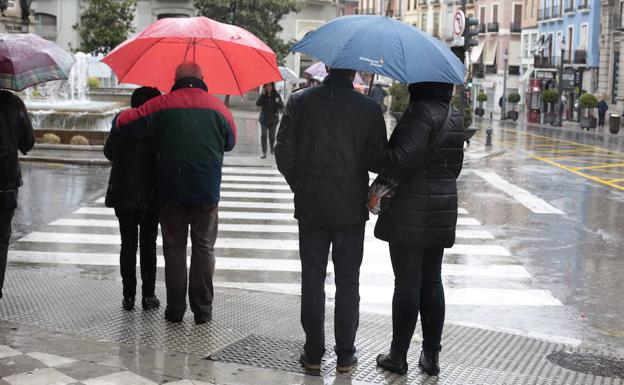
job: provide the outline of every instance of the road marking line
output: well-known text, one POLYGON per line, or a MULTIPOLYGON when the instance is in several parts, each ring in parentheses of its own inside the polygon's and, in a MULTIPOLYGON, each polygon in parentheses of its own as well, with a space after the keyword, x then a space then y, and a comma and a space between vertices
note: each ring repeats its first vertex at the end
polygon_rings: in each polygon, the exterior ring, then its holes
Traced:
POLYGON ((262 175, 281 175, 278 169, 274 168, 263 167, 226 167, 228 166, 222 168, 222 172, 225 176, 225 174, 262 175))
POLYGON ((222 176, 222 181, 227 182, 266 182, 281 183, 286 184, 285 179, 281 176, 257 176, 235 175, 229 175, 227 174, 222 176))
MULTIPOLYGON (((44 232, 33 232, 18 240, 18 242, 49 243, 58 244, 64 243, 75 244, 120 245, 120 236, 116 234, 94 234, 72 233, 44 232)), ((264 239, 234 238, 226 238, 222 237, 217 239, 215 247, 223 249, 279 250, 299 251, 298 240, 264 239)), ((479 245, 457 244, 451 248, 445 250, 445 254, 454 255, 502 256, 511 256, 510 252, 504 247, 497 245, 479 245)), ((365 250, 365 254, 373 254, 380 253, 384 255, 388 253, 388 247, 386 242, 380 241, 373 238, 366 242, 365 250)), ((162 245, 162 237, 157 237, 157 245, 162 245)))
MULTIPOLYGON (((298 234, 298 225, 254 224, 219 224, 219 232, 239 232, 262 233, 285 233, 298 234)), ((119 225, 117 220, 110 220, 74 218, 65 218, 54 221, 48 225, 53 226, 81 227, 94 228, 109 228, 118 229, 119 225)), ((462 239, 494 239, 493 234, 488 231, 482 230, 470 230, 458 229, 456 232, 456 237, 462 239)))
POLYGON ((473 172, 479 176, 491 185, 510 196, 533 212, 539 214, 553 214, 564 215, 565 213, 539 198, 528 191, 505 180, 497 174, 493 172, 474 170, 473 172))
POLYGON ((576 170, 589 170, 606 168, 619 167, 624 167, 624 163, 617 163, 615 164, 605 164, 593 166, 579 167, 575 167, 576 170))
POLYGON ((285 184, 281 185, 275 184, 276 185, 264 184, 254 184, 232 183, 221 183, 221 189, 248 190, 246 191, 261 190, 279 190, 290 191, 290 187, 285 184))
POLYGON ((614 188, 624 191, 624 186, 620 186, 616 184, 608 182, 596 177, 583 173, 572 168, 558 163, 548 159, 535 156, 530 156, 533 158, 544 162, 552 165, 559 168, 573 173, 580 176, 608 186, 614 188))
POLYGON ((290 192, 286 193, 266 192, 256 192, 234 191, 221 191, 220 195, 221 197, 236 198, 251 198, 274 199, 293 200, 294 194, 290 192))
MULTIPOLYGON (((446 305, 493 306, 562 306, 561 302, 546 291, 533 289, 469 288, 461 289, 445 288, 446 305)), ((219 282, 215 282, 215 286, 287 294, 300 295, 300 284, 276 283, 219 282)), ((393 294, 393 286, 382 286, 360 285, 360 291, 361 303, 382 304, 390 306, 389 302, 393 294)), ((335 286, 326 284, 326 294, 330 299, 335 299, 335 286)))

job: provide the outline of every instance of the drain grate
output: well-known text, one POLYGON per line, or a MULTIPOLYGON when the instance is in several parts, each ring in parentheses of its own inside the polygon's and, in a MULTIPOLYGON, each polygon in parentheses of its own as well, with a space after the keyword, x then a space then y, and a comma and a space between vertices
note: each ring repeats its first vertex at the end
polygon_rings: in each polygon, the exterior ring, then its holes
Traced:
POLYGON ((302 352, 303 342, 299 341, 279 339, 256 335, 249 335, 209 356, 208 359, 215 361, 219 361, 269 369, 275 369, 295 373, 322 376, 329 374, 336 367, 336 361, 335 354, 328 350, 326 356, 323 360, 321 367, 321 371, 308 371, 303 368, 299 362, 299 357, 302 352))
POLYGON ((548 361, 565 369, 582 373, 591 374, 595 376, 624 379, 624 359, 587 353, 577 353, 558 351, 547 356, 548 361))

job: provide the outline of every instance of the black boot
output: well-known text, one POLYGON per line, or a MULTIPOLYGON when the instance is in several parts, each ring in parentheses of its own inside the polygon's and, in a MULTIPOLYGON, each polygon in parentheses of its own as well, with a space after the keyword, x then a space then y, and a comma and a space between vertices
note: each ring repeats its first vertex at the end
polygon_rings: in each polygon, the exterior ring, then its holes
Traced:
POLYGON ((154 294, 153 296, 143 297, 142 300, 142 308, 145 310, 150 310, 158 308, 160 306, 160 302, 157 297, 154 294))
POLYGON ((423 372, 431 376, 436 376, 440 373, 439 360, 439 351, 428 351, 422 350, 419 361, 419 365, 423 372))
POLYGON ((127 311, 129 311, 133 310, 135 303, 135 297, 124 297, 122 303, 123 309, 127 311))
POLYGON ((381 354, 376 357, 377 365, 385 370, 402 375, 406 374, 408 369, 408 365, 405 358, 401 359, 395 357, 391 351, 389 354, 381 354))

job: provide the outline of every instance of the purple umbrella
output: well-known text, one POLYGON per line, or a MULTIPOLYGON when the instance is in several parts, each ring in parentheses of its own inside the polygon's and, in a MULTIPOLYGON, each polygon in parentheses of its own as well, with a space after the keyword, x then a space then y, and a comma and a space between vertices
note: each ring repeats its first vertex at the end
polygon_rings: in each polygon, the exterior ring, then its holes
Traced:
POLYGON ((0 89, 8 89, 16 91, 20 91, 37 84, 53 80, 67 79, 74 60, 70 54, 54 43, 32 34, 0 34, 0 89))
MULTIPOLYGON (((325 64, 322 62, 317 62, 306 69, 304 72, 310 75, 311 77, 321 81, 328 75, 325 64)), ((355 76, 354 84, 366 84, 362 78, 359 73, 356 73, 356 78, 355 76)))

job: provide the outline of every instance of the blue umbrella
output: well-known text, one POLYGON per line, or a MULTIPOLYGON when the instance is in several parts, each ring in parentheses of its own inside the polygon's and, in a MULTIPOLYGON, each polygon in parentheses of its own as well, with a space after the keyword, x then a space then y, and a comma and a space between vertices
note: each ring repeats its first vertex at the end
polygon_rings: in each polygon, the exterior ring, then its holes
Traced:
POLYGON ((330 67, 370 72, 390 77, 403 83, 430 82, 440 82, 458 84, 463 84, 465 67, 446 45, 429 35, 413 27, 386 16, 358 15, 337 18, 312 32, 293 46, 292 50, 312 56, 324 62, 330 67))

